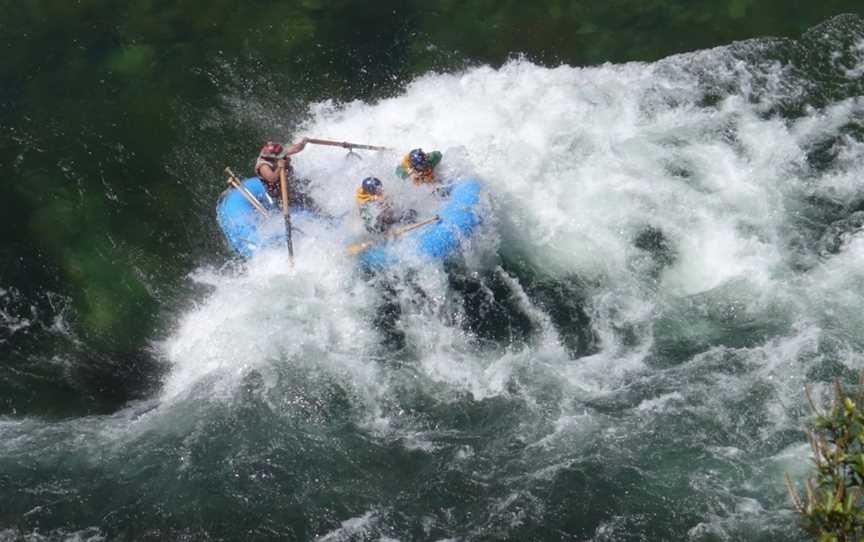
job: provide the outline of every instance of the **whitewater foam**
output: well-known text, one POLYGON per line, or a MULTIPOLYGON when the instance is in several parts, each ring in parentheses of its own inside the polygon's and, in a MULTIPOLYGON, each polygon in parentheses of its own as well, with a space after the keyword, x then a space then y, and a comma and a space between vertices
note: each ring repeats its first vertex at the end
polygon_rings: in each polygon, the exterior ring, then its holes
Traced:
MULTIPOLYGON (((829 224, 810 219, 820 198, 849 209, 861 198, 863 144, 843 127, 862 116, 861 98, 849 98, 788 120, 771 112, 805 93, 789 66, 772 60, 751 63, 742 59, 748 44, 668 58, 660 63, 546 68, 518 58, 499 68, 479 67, 452 74, 428 74, 410 83, 401 95, 373 103, 313 104, 298 134, 393 146, 396 152, 364 153, 364 159, 343 158, 339 150, 310 147, 295 157, 295 169, 311 178, 328 212, 343 219, 349 235, 360 235, 352 193, 363 176, 378 175, 394 198, 422 207, 427 194, 398 179, 392 171, 401 154, 414 147, 445 150, 444 165, 480 176, 490 197, 486 229, 465 248, 465 257, 453 265, 430 264, 412 271, 397 270, 385 280, 363 277, 332 236, 318 231, 296 247, 296 267, 286 267, 284 250, 268 251, 252 259, 241 272, 201 271, 192 278, 208 283, 213 291, 185 315, 162 349, 174 367, 162 397, 168 402, 201 395, 229 399, 251 371, 262 372, 266 386, 278 392, 279 379, 266 376, 280 367, 314 367, 351 391, 347 400, 361 414, 357 428, 418 454, 444 453, 451 430, 405 404, 482 406, 498 399, 520 405, 522 418, 506 436, 542 453, 521 455, 528 474, 511 480, 554 480, 580 460, 579 449, 658 472, 669 493, 695 491, 706 496, 705 521, 689 531, 693 538, 742 532, 760 515, 779 516, 752 494, 774 483, 759 464, 785 452, 803 415, 802 386, 827 358, 860 368, 864 318, 860 314, 864 234, 848 231, 834 254, 818 254, 813 242, 829 224), (531 330, 526 341, 497 342, 475 336, 451 279, 453 272, 472 280, 490 305, 501 301, 487 284, 494 276, 531 330), (569 330, 548 298, 537 295, 538 284, 571 282, 574 276, 596 348, 580 355, 564 345, 569 330), (681 473, 702 459, 717 463, 710 476, 681 473), (815 164, 813 154, 828 139, 835 157, 827 164, 815 164), (683 419, 707 428, 704 432, 686 424, 681 436, 671 427, 683 419), (388 347, 385 335, 400 338, 388 347)), ((459 465, 480 461, 482 450, 462 446, 452 453, 459 465)), ((753 56, 769 47, 751 43, 753 56)), ((366 526, 371 512, 352 520, 366 526)), ((343 537, 346 526, 326 536, 343 537)))

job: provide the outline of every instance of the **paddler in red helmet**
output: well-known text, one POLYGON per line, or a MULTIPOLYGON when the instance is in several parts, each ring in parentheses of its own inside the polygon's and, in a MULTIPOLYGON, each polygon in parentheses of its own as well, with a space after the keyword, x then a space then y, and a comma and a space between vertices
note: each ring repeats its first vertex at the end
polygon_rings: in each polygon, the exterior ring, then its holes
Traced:
POLYGON ((281 188, 278 168, 280 160, 284 160, 284 165, 288 187, 288 194, 290 205, 308 209, 320 213, 320 208, 306 192, 310 183, 309 179, 298 179, 291 164, 290 156, 301 152, 308 142, 308 138, 303 138, 297 143, 287 146, 274 141, 268 141, 260 150, 255 163, 255 173, 262 182, 268 194, 277 206, 281 205, 281 188))

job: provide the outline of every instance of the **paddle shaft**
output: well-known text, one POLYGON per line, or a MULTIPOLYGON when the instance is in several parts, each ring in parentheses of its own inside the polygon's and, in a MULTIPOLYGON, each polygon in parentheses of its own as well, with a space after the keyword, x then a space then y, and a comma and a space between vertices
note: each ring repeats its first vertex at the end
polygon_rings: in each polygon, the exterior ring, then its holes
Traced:
POLYGON ((333 140, 319 139, 311 139, 307 139, 307 143, 330 146, 336 146, 349 149, 384 150, 393 150, 387 147, 360 144, 345 142, 341 142, 333 140))
POLYGON ((280 161, 278 168, 279 172, 281 189, 282 203, 282 209, 285 222, 286 232, 286 242, 289 254, 289 259, 292 266, 293 264, 293 252, 292 229, 289 208, 288 190, 284 162, 280 161))
POLYGON ((439 221, 440 217, 436 215, 436 216, 420 222, 408 225, 404 227, 397 229, 396 231, 389 235, 389 237, 397 237, 406 233, 413 230, 432 223, 439 221))
POLYGON ((268 212, 263 206, 242 183, 229 167, 225 167, 225 171, 229 176, 227 183, 237 189, 246 200, 263 216, 267 216, 268 212))
MULTIPOLYGON (((403 227, 388 235, 387 237, 394 238, 426 225, 439 221, 440 217, 437 215, 429 219, 403 227)), ((355 255, 382 241, 380 238, 375 240, 371 240, 356 244, 350 245, 345 249, 351 254, 355 255)))

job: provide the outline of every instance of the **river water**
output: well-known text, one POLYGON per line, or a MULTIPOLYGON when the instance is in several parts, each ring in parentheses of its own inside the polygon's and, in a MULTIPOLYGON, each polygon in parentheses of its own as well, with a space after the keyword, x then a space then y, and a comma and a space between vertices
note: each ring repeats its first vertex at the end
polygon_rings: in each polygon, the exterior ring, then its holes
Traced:
MULTIPOLYGON (((335 102, 313 92, 287 96, 268 74, 257 87, 229 81, 203 106, 190 105, 194 84, 179 98, 149 92, 170 87, 135 66, 172 66, 152 50, 126 44, 110 77, 144 78, 92 91, 117 117, 69 110, 52 122, 23 76, 4 91, 4 113, 12 129, 2 148, 18 183, 3 209, 12 225, 5 238, 0 303, 0 391, 0 540, 804 540, 783 485, 784 472, 800 481, 811 466, 802 430, 810 415, 802 389, 810 384, 817 401, 828 397, 832 379, 853 382, 864 360, 864 19, 839 16, 793 39, 759 38, 640 61, 567 64, 537 54, 484 63, 456 56, 387 84, 402 59, 387 57, 390 68, 368 65, 379 92, 352 81, 335 102), (309 223, 295 244, 296 266, 277 248, 240 263, 226 251, 212 217, 224 161, 245 172, 261 138, 303 135, 444 152, 444 168, 484 180, 484 225, 454 260, 368 276, 341 249, 345 234, 309 223), (81 132, 66 142, 76 119, 81 132)), ((392 175, 399 154, 363 152, 360 161, 338 149, 310 146, 293 161, 327 211, 355 229, 353 190, 365 175, 379 175, 399 198, 423 198, 392 175)), ((220 51, 203 80, 249 71, 249 64, 220 51)), ((43 91, 63 105, 72 100, 56 88, 43 91)), ((611 61, 628 52, 610 48, 611 61)))

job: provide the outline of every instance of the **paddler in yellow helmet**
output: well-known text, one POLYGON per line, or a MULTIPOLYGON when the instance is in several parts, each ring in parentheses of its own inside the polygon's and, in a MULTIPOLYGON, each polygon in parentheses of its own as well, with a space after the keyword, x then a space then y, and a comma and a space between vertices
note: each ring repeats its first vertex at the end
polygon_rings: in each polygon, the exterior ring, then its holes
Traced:
POLYGON ((384 195, 383 184, 377 177, 366 177, 356 191, 355 198, 359 207, 359 213, 367 232, 374 234, 384 234, 394 225, 400 223, 412 223, 416 221, 416 212, 412 209, 400 212, 396 210, 384 195))

